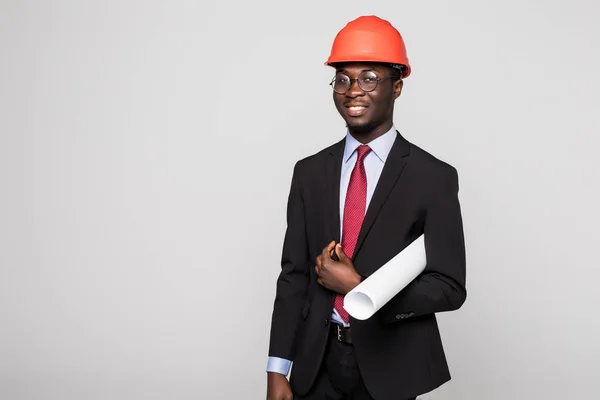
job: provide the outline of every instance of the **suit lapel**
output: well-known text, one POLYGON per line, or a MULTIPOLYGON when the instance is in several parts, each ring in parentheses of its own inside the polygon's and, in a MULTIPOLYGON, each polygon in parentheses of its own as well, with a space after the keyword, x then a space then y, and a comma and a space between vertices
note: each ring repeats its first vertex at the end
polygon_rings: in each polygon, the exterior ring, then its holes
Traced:
POLYGON ((338 243, 340 242, 340 187, 341 168, 345 143, 345 138, 330 148, 330 158, 327 164, 325 173, 326 175, 326 205, 327 209, 326 215, 328 216, 330 233, 330 237, 338 243))
POLYGON ((398 180, 406 164, 406 157, 410 152, 410 147, 408 142, 397 131, 397 137, 391 149, 370 202, 361 228, 354 252, 353 258, 356 258, 367 235, 376 218, 398 180))

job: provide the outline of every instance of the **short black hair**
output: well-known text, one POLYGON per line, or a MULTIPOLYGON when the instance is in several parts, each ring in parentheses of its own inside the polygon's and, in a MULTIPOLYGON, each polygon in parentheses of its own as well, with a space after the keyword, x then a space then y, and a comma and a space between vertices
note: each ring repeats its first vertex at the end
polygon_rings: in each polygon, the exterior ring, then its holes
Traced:
POLYGON ((404 74, 405 66, 400 64, 389 64, 390 68, 392 76, 392 77, 394 81, 401 80, 404 74))

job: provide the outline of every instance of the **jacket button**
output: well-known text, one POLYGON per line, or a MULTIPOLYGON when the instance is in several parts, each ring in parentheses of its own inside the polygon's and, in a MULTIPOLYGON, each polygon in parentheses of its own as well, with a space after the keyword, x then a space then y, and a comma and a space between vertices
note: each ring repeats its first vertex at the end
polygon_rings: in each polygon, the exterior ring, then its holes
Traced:
POLYGON ((324 320, 325 325, 327 326, 329 324, 329 320, 330 319, 326 318, 324 320))

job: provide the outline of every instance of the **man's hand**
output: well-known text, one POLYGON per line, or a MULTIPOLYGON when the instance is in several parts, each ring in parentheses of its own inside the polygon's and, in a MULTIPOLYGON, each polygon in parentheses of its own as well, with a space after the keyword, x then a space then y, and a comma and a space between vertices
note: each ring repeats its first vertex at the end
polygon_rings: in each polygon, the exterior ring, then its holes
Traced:
POLYGON ((318 276, 318 283, 327 288, 333 291, 344 295, 350 291, 360 283, 361 277, 356 271, 352 262, 343 251, 341 245, 333 241, 323 249, 322 254, 317 257, 315 269, 318 276), (339 261, 332 260, 334 249, 339 261))
POLYGON ((267 400, 293 400, 293 394, 287 378, 283 375, 279 373, 273 372, 268 372, 267 395, 267 400))

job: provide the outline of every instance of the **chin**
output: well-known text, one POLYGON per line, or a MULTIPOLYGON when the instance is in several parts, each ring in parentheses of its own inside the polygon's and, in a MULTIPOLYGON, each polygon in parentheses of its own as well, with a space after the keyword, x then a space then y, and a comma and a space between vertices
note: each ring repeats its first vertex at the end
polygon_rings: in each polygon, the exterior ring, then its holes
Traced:
POLYGON ((364 133, 368 133, 373 129, 373 125, 370 121, 366 121, 356 120, 352 119, 354 120, 347 120, 346 123, 349 130, 353 133, 361 134, 364 133))

